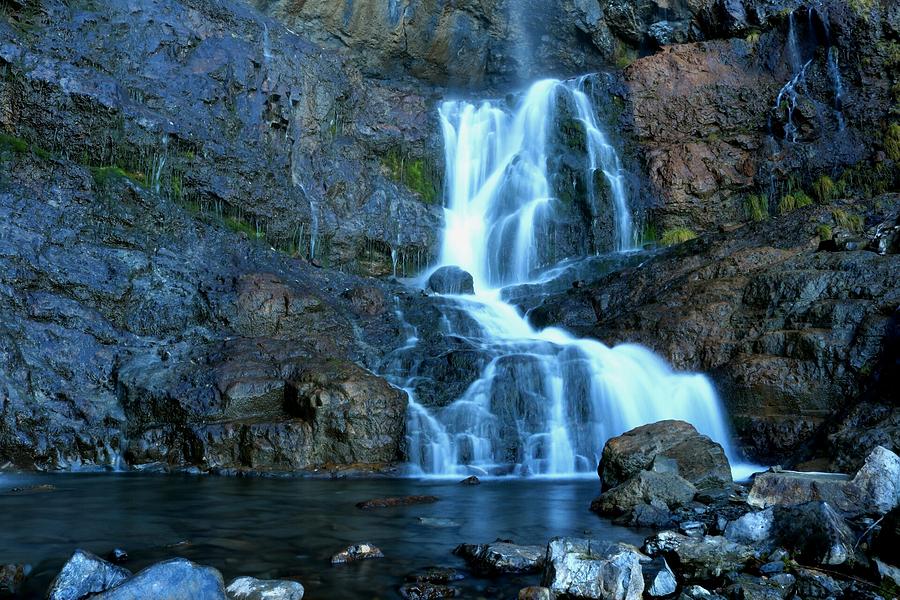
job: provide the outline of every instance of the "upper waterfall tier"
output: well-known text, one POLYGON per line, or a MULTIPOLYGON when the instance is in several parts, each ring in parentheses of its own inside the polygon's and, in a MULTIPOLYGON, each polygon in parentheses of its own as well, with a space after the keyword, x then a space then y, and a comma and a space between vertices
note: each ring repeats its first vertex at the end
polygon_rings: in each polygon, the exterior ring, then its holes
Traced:
MULTIPOLYGON (((512 110, 503 102, 486 101, 479 104, 461 101, 447 101, 439 108, 445 141, 447 207, 441 264, 458 265, 472 274, 479 289, 529 281, 539 269, 564 259, 574 248, 563 239, 569 226, 559 188, 573 186, 580 180, 582 189, 573 191, 581 213, 589 212, 592 220, 612 221, 610 240, 595 240, 595 248, 622 250, 632 246, 632 224, 621 161, 597 120, 594 108, 585 90, 586 78, 571 81, 543 80, 534 84, 512 110), (557 134, 565 121, 576 123, 581 163, 557 159, 566 146, 557 134)), ((594 237, 602 237, 591 223, 594 237)), ((594 249, 581 246, 581 253, 594 249)))

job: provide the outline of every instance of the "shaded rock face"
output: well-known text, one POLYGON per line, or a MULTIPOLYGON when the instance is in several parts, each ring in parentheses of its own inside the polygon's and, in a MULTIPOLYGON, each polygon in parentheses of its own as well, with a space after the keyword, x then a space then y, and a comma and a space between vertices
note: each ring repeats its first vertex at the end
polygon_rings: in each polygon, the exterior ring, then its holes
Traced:
POLYGON ((38 469, 112 467, 289 470, 359 463, 387 463, 400 460, 406 395, 357 364, 377 360, 379 351, 357 341, 357 333, 380 349, 403 343, 393 317, 359 315, 341 292, 361 285, 358 279, 314 268, 198 219, 175 204, 121 177, 100 184, 88 169, 63 160, 3 152, 4 179, 0 185, 0 214, 7 227, 0 236, 0 391, 0 461, 38 469))
POLYGON ((428 278, 428 288, 436 293, 443 294, 474 294, 474 285, 472 275, 458 267, 452 266, 446 266, 438 269, 428 278))
POLYGON ((721 446, 700 433, 690 424, 682 421, 669 420, 642 426, 606 441, 598 468, 604 490, 615 487, 651 468, 657 456, 675 461, 674 472, 691 484, 700 487, 722 487, 732 484, 730 466, 721 446))
POLYGON ((144 3, 72 4, 54 1, 41 3, 25 33, 0 20, 0 35, 6 40, 0 53, 0 64, 6 74, 0 86, 0 124, 4 131, 92 167, 119 167, 185 204, 225 219, 254 237, 317 262, 365 274, 383 275, 421 268, 431 257, 443 219, 438 203, 396 182, 386 163, 388 156, 412 156, 435 165, 438 125, 431 96, 414 84, 397 81, 388 86, 362 77, 351 65, 331 56, 243 4, 204 0, 158 0, 144 3))
POLYGON ((614 40, 603 22, 599 4, 594 0, 564 0, 512 2, 508 0, 481 0, 450 5, 436 0, 400 0, 376 3, 357 1, 337 3, 326 0, 257 0, 255 4, 311 39, 334 51, 343 51, 367 73, 378 76, 411 74, 434 83, 476 87, 500 81, 522 81, 556 72, 577 73, 598 70, 614 52, 614 40))
POLYGON ((648 471, 643 471, 627 481, 606 491, 591 503, 591 510, 605 515, 618 516, 628 512, 640 505, 649 505, 660 508, 673 509, 688 503, 693 499, 696 493, 696 488, 689 482, 675 474, 669 473, 659 473, 648 471))
POLYGON ((666 531, 648 539, 645 544, 644 550, 652 556, 664 556, 677 572, 687 580, 696 581, 705 581, 718 579, 728 572, 742 570, 755 555, 752 547, 732 542, 721 536, 705 536, 698 538, 691 537, 670 531, 666 531))
MULTIPOLYGON (((897 223, 900 197, 890 194, 865 203, 840 203, 831 207, 811 206, 766 222, 746 226, 730 233, 714 234, 653 255, 638 268, 625 269, 549 299, 528 314, 531 321, 538 326, 561 325, 578 335, 595 337, 607 343, 634 342, 646 345, 668 359, 676 368, 710 372, 732 416, 740 441, 749 454, 763 461, 784 461, 790 456, 824 455, 827 459, 833 449, 813 445, 813 437, 828 418, 848 410, 848 399, 860 399, 871 389, 890 407, 894 401, 890 391, 877 382, 890 376, 896 360, 890 340, 896 337, 898 296, 893 274, 900 268, 900 254, 880 254, 867 250, 819 251, 819 224, 837 228, 835 209, 859 213, 869 233, 882 223, 897 223)), ((852 454, 869 453, 879 439, 890 439, 889 408, 881 413, 886 425, 877 436, 865 434, 864 419, 843 433, 873 445, 854 449, 852 454)))

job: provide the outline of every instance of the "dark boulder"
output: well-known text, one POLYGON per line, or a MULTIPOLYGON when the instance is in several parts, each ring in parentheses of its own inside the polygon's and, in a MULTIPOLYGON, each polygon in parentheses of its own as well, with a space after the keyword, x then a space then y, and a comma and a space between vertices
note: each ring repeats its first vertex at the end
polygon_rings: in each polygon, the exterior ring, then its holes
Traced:
POLYGON ((727 573, 734 571, 742 571, 754 557, 755 553, 752 547, 732 542, 723 537, 717 536, 692 537, 669 531, 665 531, 647 539, 644 546, 645 552, 652 556, 662 555, 673 568, 685 581, 694 582, 714 581, 720 579, 727 573))
POLYGON ((545 548, 541 546, 533 546, 519 545, 504 541, 499 541, 488 544, 462 544, 456 547, 453 552, 466 560, 473 570, 483 574, 519 574, 539 572, 544 565, 545 553, 545 548))
POLYGON ((20 564, 4 564, 0 566, 0 597, 11 596, 16 595, 30 570, 30 567, 20 564))
POLYGON ((357 503, 356 507, 363 510, 368 510, 382 508, 398 507, 433 503, 438 501, 439 497, 428 495, 412 495, 409 496, 377 498, 364 501, 357 503))
POLYGON ((662 509, 675 509, 690 502, 696 494, 696 489, 692 484, 676 474, 642 471, 618 486, 604 492, 591 503, 591 510, 603 515, 616 516, 628 513, 640 505, 648 505, 662 509))
POLYGON ((677 474, 697 487, 720 487, 731 485, 732 481, 730 466, 721 445, 702 435, 691 424, 681 421, 669 420, 638 427, 620 436, 612 438, 606 442, 598 469, 605 490, 618 486, 642 471, 651 469, 657 456, 674 460, 677 464, 677 474))
POLYGON ((886 515, 881 523, 881 527, 874 541, 873 548, 876 554, 883 560, 893 565, 900 567, 900 507, 897 507, 886 515))
POLYGON ((474 294, 474 281, 471 274, 456 266, 447 266, 438 268, 428 279, 428 288, 432 291, 439 294, 474 294))

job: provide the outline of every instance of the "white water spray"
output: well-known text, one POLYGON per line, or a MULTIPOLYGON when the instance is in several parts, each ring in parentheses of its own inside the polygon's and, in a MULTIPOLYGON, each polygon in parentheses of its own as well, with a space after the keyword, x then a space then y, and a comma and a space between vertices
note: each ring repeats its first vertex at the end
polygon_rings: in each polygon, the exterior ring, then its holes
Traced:
MULTIPOLYGON (((703 375, 675 373, 650 350, 632 344, 611 348, 592 340, 579 340, 557 327, 536 331, 515 308, 501 299, 501 286, 529 282, 540 275, 542 243, 557 206, 547 162, 553 151, 550 129, 558 123, 558 99, 570 98, 586 135, 585 175, 589 182, 600 168, 610 189, 616 249, 625 250, 631 245, 633 227, 619 158, 600 127, 589 97, 580 89, 583 83, 548 80, 535 83, 513 110, 501 102, 445 102, 440 109, 446 150, 447 208, 441 265, 458 265, 473 274, 476 295, 444 297, 441 325, 444 335, 455 337, 486 357, 486 367, 460 398, 444 408, 429 409, 419 403, 409 384, 402 386, 411 392, 407 440, 410 463, 417 474, 457 476, 470 473, 563 476, 595 473, 605 440, 634 427, 664 419, 684 419, 721 443, 734 461, 724 415, 712 386, 703 375)), ((416 332, 409 332, 407 349, 418 344, 416 332)))

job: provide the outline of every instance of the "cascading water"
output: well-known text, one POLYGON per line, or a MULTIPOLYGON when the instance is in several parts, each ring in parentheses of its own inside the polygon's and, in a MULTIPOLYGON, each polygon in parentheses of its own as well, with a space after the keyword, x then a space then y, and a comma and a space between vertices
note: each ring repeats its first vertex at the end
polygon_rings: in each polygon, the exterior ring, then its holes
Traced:
POLYGON ((476 294, 437 297, 442 315, 440 327, 444 335, 463 342, 485 359, 486 367, 462 395, 448 406, 427 408, 417 400, 413 383, 418 374, 409 353, 419 344, 418 333, 410 326, 407 345, 393 354, 385 371, 408 376, 392 379, 410 393, 407 448, 414 473, 435 475, 500 474, 569 476, 595 472, 605 440, 636 426, 669 418, 684 419, 723 444, 732 460, 728 429, 714 389, 702 375, 676 373, 650 351, 637 345, 606 346, 596 341, 576 339, 559 328, 534 330, 513 305, 503 302, 501 286, 529 282, 543 265, 542 248, 560 202, 554 195, 550 135, 560 118, 560 101, 573 108, 585 136, 584 172, 588 182, 599 168, 608 187, 616 249, 623 251, 631 246, 632 226, 621 163, 598 123, 591 100, 582 88, 584 81, 566 82, 548 80, 535 83, 514 109, 501 102, 446 101, 440 108, 446 150, 447 206, 441 265, 458 265, 473 274, 476 294))

